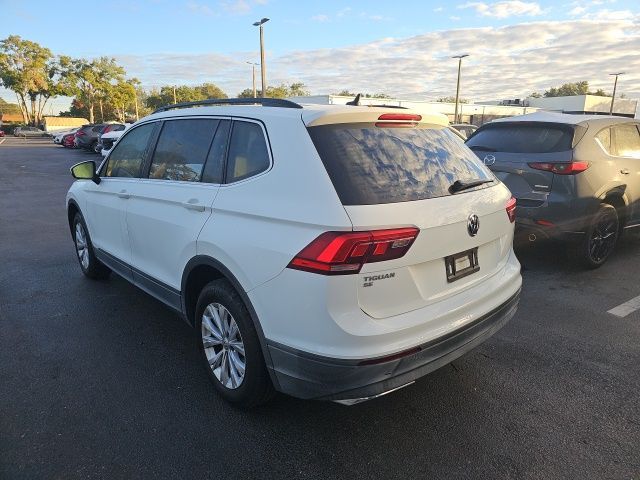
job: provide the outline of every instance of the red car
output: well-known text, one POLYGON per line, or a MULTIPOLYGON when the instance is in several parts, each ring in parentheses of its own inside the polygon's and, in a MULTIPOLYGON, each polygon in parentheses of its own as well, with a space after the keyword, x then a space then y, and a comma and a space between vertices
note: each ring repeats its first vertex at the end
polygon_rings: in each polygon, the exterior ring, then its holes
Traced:
POLYGON ((64 136, 62 141, 62 145, 67 148, 75 148, 74 142, 75 134, 76 133, 72 133, 64 136))
POLYGON ((0 138, 4 137, 5 135, 4 131, 0 130, 0 138))

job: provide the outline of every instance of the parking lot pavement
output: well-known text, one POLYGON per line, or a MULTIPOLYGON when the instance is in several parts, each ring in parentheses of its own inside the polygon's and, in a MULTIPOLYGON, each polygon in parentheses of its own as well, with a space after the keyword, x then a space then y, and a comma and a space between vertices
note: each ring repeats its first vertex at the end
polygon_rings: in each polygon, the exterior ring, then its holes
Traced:
POLYGON ((352 407, 278 397, 273 403, 247 413, 229 406, 216 396, 197 359, 194 337, 189 327, 159 303, 116 276, 105 282, 91 282, 80 274, 66 221, 64 195, 72 181, 67 168, 78 161, 100 157, 55 146, 50 141, 7 138, 0 148, 0 454, 0 478, 281 478, 597 478, 640 479, 640 310, 621 317, 606 312, 640 295, 640 234, 629 235, 604 267, 595 271, 581 271, 569 264, 562 251, 554 247, 517 249, 525 268, 523 293, 518 314, 505 328, 477 349, 410 386, 385 397, 352 407))

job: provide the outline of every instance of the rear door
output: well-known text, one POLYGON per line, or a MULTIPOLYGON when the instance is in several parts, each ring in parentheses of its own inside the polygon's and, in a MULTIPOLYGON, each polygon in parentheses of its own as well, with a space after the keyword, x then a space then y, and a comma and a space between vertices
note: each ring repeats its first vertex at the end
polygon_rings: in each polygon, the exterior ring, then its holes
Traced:
POLYGON ((636 223, 640 222, 640 133, 638 124, 632 123, 615 124, 611 129, 612 152, 616 156, 617 167, 621 175, 627 186, 625 192, 629 202, 629 223, 636 223))
POLYGON ((196 254, 196 243, 199 233, 212 212, 212 205, 220 186, 230 123, 229 119, 211 118, 179 118, 164 121, 156 145, 145 172, 145 177, 136 186, 128 203, 127 218, 127 227, 132 253, 132 262, 135 280, 144 288, 153 290, 159 283, 174 292, 179 291, 184 264, 196 254))
POLYGON ((466 142, 467 146, 492 170, 499 179, 503 181, 522 205, 534 207, 542 205, 553 186, 554 173, 531 168, 528 163, 549 163, 570 162, 573 157, 574 126, 555 123, 537 122, 497 122, 483 126, 466 142))
POLYGON ((505 210, 510 194, 482 164, 455 134, 445 127, 432 125, 406 128, 378 123, 355 123, 317 126, 308 129, 355 230, 374 230, 417 226, 420 231, 409 251, 402 258, 363 265, 359 280, 359 303, 363 311, 375 318, 384 318, 420 308, 448 297, 495 274, 506 263, 511 247, 513 227, 505 210), (457 180, 467 183, 475 181, 488 182, 456 193, 450 190, 457 180), (474 215, 480 221, 478 230, 469 227, 474 215), (451 261, 459 268, 458 276, 451 277, 451 261))

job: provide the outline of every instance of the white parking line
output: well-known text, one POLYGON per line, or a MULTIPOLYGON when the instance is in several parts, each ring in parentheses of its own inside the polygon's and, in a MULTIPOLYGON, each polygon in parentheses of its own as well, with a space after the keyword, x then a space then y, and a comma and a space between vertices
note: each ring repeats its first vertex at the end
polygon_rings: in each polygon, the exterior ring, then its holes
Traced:
POLYGON ((620 317, 625 317, 630 314, 639 309, 640 309, 640 295, 634 298, 620 305, 619 305, 608 311, 611 314, 620 317))
POLYGON ((7 139, 5 138, 4 138, 0 140, 0 145, 7 139))

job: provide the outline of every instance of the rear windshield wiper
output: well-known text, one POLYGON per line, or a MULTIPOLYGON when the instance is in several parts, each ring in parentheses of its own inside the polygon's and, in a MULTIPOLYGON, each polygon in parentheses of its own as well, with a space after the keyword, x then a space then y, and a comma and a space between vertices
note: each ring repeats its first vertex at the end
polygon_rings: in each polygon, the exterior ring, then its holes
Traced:
POLYGON ((496 152, 497 150, 495 148, 486 146, 478 145, 473 145, 475 146, 470 146, 468 147, 472 150, 477 150, 491 152, 496 152))
POLYGON ((493 182, 493 179, 477 179, 479 180, 474 180, 466 182, 462 182, 461 180, 456 180, 448 189, 450 194, 454 194, 480 185, 493 182))

